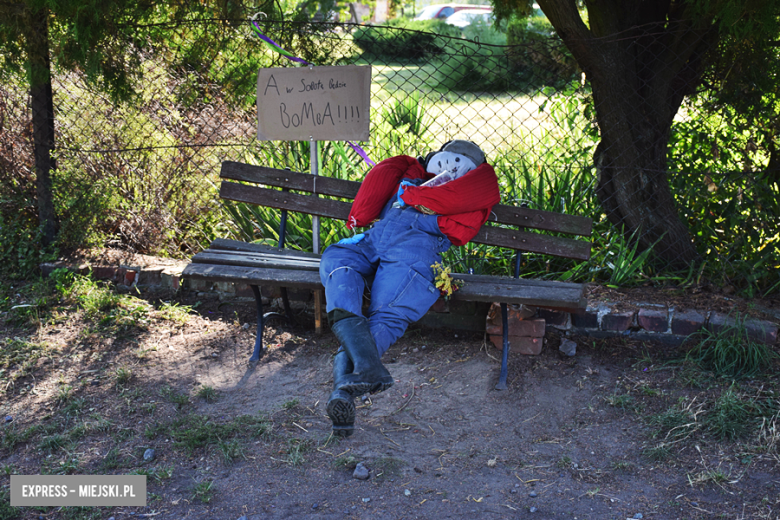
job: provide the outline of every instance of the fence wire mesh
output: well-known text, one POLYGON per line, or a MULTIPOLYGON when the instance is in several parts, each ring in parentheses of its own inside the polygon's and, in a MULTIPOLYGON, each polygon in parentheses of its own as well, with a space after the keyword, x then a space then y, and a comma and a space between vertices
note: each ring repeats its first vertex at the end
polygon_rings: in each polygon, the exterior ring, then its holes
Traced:
MULTIPOLYGON (((679 218, 687 225, 698 256, 673 270, 660 241, 644 258, 641 232, 617 228, 605 215, 615 192, 599 196, 599 173, 593 161, 605 122, 596 119, 590 86, 563 44, 553 36, 528 33, 518 45, 501 45, 444 34, 362 25, 263 21, 265 35, 314 65, 371 65, 371 141, 360 144, 375 162, 396 154, 423 155, 451 139, 469 139, 480 145, 499 174, 503 202, 594 218, 594 259, 580 266, 532 258, 525 260, 532 273, 585 281, 598 280, 617 284, 656 277, 682 282, 730 284, 764 293, 778 288, 777 173, 760 167, 769 155, 767 144, 727 133, 729 122, 722 111, 701 117, 706 98, 691 99, 677 115, 665 168, 656 172, 668 184, 679 218), (731 154, 729 161, 712 162, 718 154, 731 154)), ((256 73, 259 68, 296 66, 255 38, 247 22, 211 20, 181 24, 174 39, 149 46, 137 71, 137 93, 128 101, 117 101, 76 72, 53 70, 55 136, 52 151, 56 166, 51 179, 61 247, 108 245, 138 252, 187 257, 221 235, 255 240, 272 238, 272 215, 218 201, 219 163, 234 160, 302 171, 309 170, 309 142, 258 142, 256 134, 256 73)), ((2 227, 32 229, 37 218, 30 96, 21 79, 0 83, 0 167, 3 179, 2 227)), ((352 149, 339 141, 320 143, 322 174, 359 179, 370 169, 352 149)), ((337 223, 323 230, 325 244, 344 236, 344 227, 337 223)), ((452 261, 461 261, 472 253, 457 253, 452 261)), ((638 169, 634 174, 648 176, 652 171, 638 169)))

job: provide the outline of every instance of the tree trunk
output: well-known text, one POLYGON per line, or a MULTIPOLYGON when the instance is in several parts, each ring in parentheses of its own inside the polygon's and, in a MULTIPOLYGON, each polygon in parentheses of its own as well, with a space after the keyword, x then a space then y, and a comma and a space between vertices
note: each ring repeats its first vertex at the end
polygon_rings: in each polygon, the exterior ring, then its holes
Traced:
POLYGON ((669 3, 662 0, 636 1, 614 0, 586 1, 591 27, 584 26, 574 0, 537 0, 541 7, 586 74, 592 88, 601 139, 593 159, 599 175, 597 195, 604 211, 612 223, 623 228, 628 237, 635 232, 643 249, 656 244, 654 250, 664 261, 680 265, 688 264, 697 257, 687 226, 679 217, 667 176, 667 150, 672 121, 685 96, 693 91, 701 76, 705 56, 715 38, 705 24, 696 25, 680 10, 669 9, 669 3))
POLYGON ((30 68, 30 90, 32 117, 37 201, 39 221, 44 247, 53 244, 56 238, 57 223, 54 210, 52 180, 52 172, 55 168, 51 153, 54 148, 54 117, 49 48, 48 21, 48 10, 43 9, 31 14, 26 36, 28 57, 30 68))

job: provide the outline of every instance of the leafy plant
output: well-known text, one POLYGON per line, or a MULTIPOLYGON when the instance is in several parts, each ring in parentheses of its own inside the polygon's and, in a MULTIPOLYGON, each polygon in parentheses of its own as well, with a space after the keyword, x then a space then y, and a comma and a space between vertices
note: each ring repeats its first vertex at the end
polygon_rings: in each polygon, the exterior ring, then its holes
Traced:
POLYGON ((422 98, 419 92, 415 91, 409 95, 405 95, 400 99, 394 99, 389 108, 384 109, 383 114, 383 119, 396 130, 405 130, 417 137, 419 137, 428 132, 431 122, 430 117, 426 115, 425 109, 422 103, 422 98))
POLYGON ((608 251, 605 261, 606 266, 611 270, 608 286, 613 287, 624 286, 641 279, 645 265, 655 246, 660 242, 661 237, 650 247, 638 253, 639 241, 637 234, 639 230, 637 228, 626 240, 624 237, 624 230, 617 234, 610 245, 615 248, 608 251))
POLYGON ((196 483, 192 490, 191 497, 192 499, 197 500, 205 504, 209 503, 213 498, 214 494, 216 490, 215 485, 213 481, 201 481, 203 482, 196 483))
POLYGON ((744 325, 744 321, 737 316, 733 324, 725 326, 718 332, 706 328, 690 338, 697 343, 686 355, 686 360, 706 370, 711 371, 720 376, 732 378, 743 378, 752 376, 768 368, 773 360, 777 359, 778 355, 766 344, 757 342, 750 338, 744 325))

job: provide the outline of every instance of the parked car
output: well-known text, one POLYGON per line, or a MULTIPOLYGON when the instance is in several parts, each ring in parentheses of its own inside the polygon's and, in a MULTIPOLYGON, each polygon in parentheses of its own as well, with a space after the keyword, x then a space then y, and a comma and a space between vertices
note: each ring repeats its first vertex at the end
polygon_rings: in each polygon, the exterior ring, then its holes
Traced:
POLYGON ((441 19, 445 19, 457 12, 468 9, 469 10, 479 10, 492 11, 492 7, 488 5, 483 6, 470 4, 437 4, 426 6, 415 18, 416 20, 441 19))
POLYGON ((462 10, 455 13, 448 17, 445 21, 448 24, 463 28, 478 21, 483 22, 488 24, 492 24, 494 19, 492 10, 481 10, 470 9, 466 10, 462 10))

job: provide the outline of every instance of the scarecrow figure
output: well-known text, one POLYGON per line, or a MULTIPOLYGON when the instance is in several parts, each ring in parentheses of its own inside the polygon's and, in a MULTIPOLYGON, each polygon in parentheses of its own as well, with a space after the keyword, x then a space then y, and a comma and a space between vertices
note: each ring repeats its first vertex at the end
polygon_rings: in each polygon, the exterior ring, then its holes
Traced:
POLYGON ((326 407, 335 435, 347 437, 354 432, 355 411, 354 398, 363 394, 380 392, 392 387, 394 380, 379 358, 405 331, 408 325, 420 319, 438 299, 440 293, 434 284, 433 264, 441 261, 441 256, 452 244, 463 245, 470 241, 487 220, 492 208, 500 199, 497 177, 479 147, 470 141, 454 140, 444 144, 440 150, 418 158, 402 155, 383 160, 368 172, 354 200, 347 224, 348 228, 371 226, 368 230, 329 246, 321 258, 320 276, 325 289, 328 321, 341 346, 334 358, 333 374, 334 388, 326 407), (371 292, 367 316, 362 313, 363 293, 367 286, 371 292))

